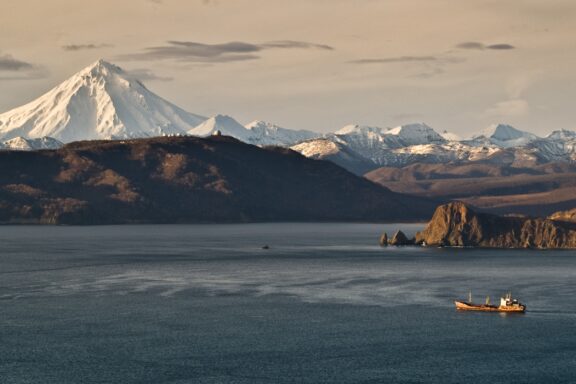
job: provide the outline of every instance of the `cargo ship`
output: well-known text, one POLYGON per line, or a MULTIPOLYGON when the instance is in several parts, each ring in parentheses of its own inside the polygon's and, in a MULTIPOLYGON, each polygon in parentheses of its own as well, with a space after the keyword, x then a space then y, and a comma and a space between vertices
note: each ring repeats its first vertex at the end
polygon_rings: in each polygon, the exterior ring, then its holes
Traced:
POLYGON ((509 312, 524 313, 526 310, 526 306, 518 301, 517 299, 513 299, 511 293, 506 294, 505 296, 500 298, 500 305, 494 305, 490 304, 490 300, 487 296, 485 304, 474 304, 472 301, 471 293, 469 293, 468 301, 455 301, 456 309, 466 311, 476 311, 499 312, 509 312))

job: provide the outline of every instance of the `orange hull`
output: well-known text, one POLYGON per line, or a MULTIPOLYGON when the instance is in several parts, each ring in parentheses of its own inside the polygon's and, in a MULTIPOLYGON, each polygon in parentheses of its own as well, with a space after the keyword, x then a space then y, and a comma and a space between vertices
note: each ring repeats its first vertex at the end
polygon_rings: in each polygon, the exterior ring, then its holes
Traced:
POLYGON ((466 311, 476 311, 499 312, 510 312, 521 313, 525 312, 526 308, 524 305, 512 306, 498 306, 482 304, 476 304, 459 301, 455 301, 456 309, 466 311))

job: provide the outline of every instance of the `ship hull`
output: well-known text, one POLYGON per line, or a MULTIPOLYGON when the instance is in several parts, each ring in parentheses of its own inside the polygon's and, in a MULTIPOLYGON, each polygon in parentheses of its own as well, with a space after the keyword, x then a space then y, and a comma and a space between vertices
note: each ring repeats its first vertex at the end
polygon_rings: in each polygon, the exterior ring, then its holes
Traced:
POLYGON ((456 309, 463 311, 473 311, 496 312, 519 313, 525 312, 525 306, 505 306, 507 307, 482 304, 476 304, 459 301, 455 301, 456 309))

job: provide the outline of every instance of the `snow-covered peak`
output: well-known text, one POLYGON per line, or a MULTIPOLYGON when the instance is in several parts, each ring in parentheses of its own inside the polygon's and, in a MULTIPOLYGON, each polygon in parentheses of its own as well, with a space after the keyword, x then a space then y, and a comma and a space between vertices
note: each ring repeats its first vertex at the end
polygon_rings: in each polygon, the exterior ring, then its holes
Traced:
POLYGON ((574 131, 562 129, 563 130, 558 130, 554 131, 551 133, 546 137, 547 139, 556 140, 572 140, 576 139, 576 131, 574 131))
POLYGON ((230 116, 219 114, 210 118, 188 131, 187 133, 194 136, 205 137, 213 135, 219 131, 223 135, 230 136, 242 141, 248 142, 251 132, 230 116))
POLYGON ((445 140, 450 141, 461 141, 462 139, 463 138, 459 135, 445 130, 440 134, 445 140))
POLYGON ((407 146, 436 143, 442 143, 446 141, 443 137, 426 124, 421 123, 403 125, 390 129, 384 133, 387 135, 396 136, 407 146))
POLYGON ((304 130, 290 130, 271 123, 259 120, 256 120, 244 126, 251 132, 250 143, 257 145, 274 145, 289 146, 299 142, 322 136, 318 133, 304 130))
POLYGON ((105 77, 115 75, 121 75, 126 73, 120 67, 106 61, 100 58, 99 60, 86 67, 75 76, 84 76, 88 75, 100 77, 105 77))
POLYGON ((481 134, 474 137, 471 142, 476 142, 482 144, 482 145, 491 144, 506 148, 523 146, 539 138, 537 136, 531 133, 519 130, 507 124, 494 124, 483 130, 481 134))
POLYGON ((495 124, 488 127, 482 131, 481 136, 497 140, 504 141, 513 140, 521 138, 536 138, 536 135, 523 131, 517 129, 509 125, 505 124, 495 124))
POLYGON ((168 134, 182 134, 206 119, 202 116, 190 114, 149 91, 142 83, 127 74, 120 68, 103 60, 99 60, 83 69, 39 98, 25 105, 0 115, 0 138, 6 140, 18 137, 31 138, 52 137, 63 142, 97 139, 115 139, 157 136, 168 134))
POLYGON ((336 131, 334 134, 339 135, 359 135, 374 134, 381 135, 383 132, 385 130, 379 127, 370 126, 366 126, 354 124, 349 124, 336 131))
POLYGON ((0 149, 7 150, 30 151, 34 150, 49 149, 57 149, 63 146, 63 143, 55 139, 48 137, 39 138, 35 139, 28 139, 21 137, 17 137, 0 143, 0 149))

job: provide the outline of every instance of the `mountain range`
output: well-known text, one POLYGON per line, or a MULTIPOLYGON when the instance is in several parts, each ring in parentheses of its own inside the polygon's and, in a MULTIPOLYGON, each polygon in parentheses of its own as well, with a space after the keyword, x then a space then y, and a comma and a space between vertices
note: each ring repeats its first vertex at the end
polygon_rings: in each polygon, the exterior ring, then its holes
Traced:
POLYGON ((187 112, 153 93, 137 79, 114 64, 100 60, 82 70, 34 101, 0 115, 0 148, 21 150, 54 148, 73 141, 143 138, 147 137, 189 135, 204 137, 219 133, 259 146, 274 145, 288 147, 310 158, 330 160, 359 175, 383 167, 403 167, 417 163, 463 163, 480 161, 501 165, 511 164, 524 166, 555 162, 576 162, 576 132, 564 130, 555 131, 543 138, 504 124, 494 125, 466 140, 448 132, 439 133, 424 123, 409 124, 391 128, 351 125, 346 126, 332 133, 324 134, 309 131, 286 129, 271 123, 257 120, 244 126, 226 114, 208 118, 199 114, 187 112))

